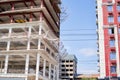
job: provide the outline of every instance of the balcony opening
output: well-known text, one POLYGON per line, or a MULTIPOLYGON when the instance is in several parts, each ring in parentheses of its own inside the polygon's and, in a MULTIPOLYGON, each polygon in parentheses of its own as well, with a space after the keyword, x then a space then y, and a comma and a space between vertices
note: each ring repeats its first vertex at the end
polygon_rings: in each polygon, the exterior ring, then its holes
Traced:
POLYGON ((109 33, 110 34, 114 34, 114 28, 110 28, 108 29, 109 33))
POLYGON ((2 56, 1 54, 0 59, 0 67, 1 65, 0 70, 0 74, 3 73, 4 73, 5 64, 4 66, 5 62, 5 56, 2 56))

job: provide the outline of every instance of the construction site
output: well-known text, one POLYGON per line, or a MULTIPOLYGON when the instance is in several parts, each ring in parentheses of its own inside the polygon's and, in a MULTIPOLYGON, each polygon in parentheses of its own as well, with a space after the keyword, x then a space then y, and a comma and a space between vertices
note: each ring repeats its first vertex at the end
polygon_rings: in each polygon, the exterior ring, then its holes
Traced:
POLYGON ((59 51, 59 40, 60 20, 60 5, 61 1, 59 0, 0 0, 0 80, 59 80, 59 65, 58 61, 59 51))

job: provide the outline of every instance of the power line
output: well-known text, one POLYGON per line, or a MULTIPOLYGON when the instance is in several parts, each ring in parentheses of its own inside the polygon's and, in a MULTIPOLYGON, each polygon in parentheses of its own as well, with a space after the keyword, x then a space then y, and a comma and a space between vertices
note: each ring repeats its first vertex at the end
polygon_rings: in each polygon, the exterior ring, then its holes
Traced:
MULTIPOLYGON (((111 40, 109 39, 98 39, 92 38, 94 39, 90 38, 92 39, 88 38, 86 39, 61 39, 61 41, 93 41, 106 40, 111 40)), ((114 40, 114 39, 113 38, 113 40, 114 40)))
POLYGON ((89 35, 87 36, 92 35, 98 35, 96 34, 59 34, 62 36, 77 36, 81 35, 85 36, 84 35, 86 36, 89 35))
POLYGON ((64 41, 89 41, 98 40, 96 39, 81 39, 73 40, 69 40, 65 39, 67 40, 61 40, 64 41))
POLYGON ((95 29, 62 29, 59 31, 76 31, 87 30, 97 30, 95 29))

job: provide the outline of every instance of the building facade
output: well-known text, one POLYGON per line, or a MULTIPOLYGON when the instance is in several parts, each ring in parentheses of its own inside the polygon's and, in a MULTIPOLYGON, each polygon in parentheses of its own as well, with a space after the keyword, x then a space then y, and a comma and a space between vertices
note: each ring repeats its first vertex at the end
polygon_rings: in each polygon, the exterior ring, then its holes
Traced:
POLYGON ((96 9, 97 7, 96 11, 97 13, 96 15, 98 19, 97 18, 98 31, 97 29, 98 37, 98 45, 99 51, 98 49, 99 63, 99 70, 100 74, 99 79, 103 80, 105 79, 109 80, 111 79, 115 80, 116 79, 120 80, 120 0, 96 0, 97 4, 96 9))
POLYGON ((59 69, 57 57, 58 55, 58 50, 59 50, 58 46, 60 22, 60 10, 59 6, 60 4, 60 0, 0 0, 0 80, 59 80, 59 69))
POLYGON ((77 57, 76 59, 75 55, 69 55, 68 53, 68 55, 61 59, 60 64, 60 79, 63 80, 75 80, 75 77, 77 73, 77 57))

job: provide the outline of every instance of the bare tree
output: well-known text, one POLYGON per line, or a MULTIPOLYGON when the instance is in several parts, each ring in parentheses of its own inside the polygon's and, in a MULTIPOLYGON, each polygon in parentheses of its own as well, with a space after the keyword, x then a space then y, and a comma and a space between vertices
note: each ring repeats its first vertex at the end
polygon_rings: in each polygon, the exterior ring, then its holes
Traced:
POLYGON ((60 21, 61 23, 64 22, 67 18, 68 17, 67 8, 65 8, 65 6, 61 4, 61 8, 60 21))

